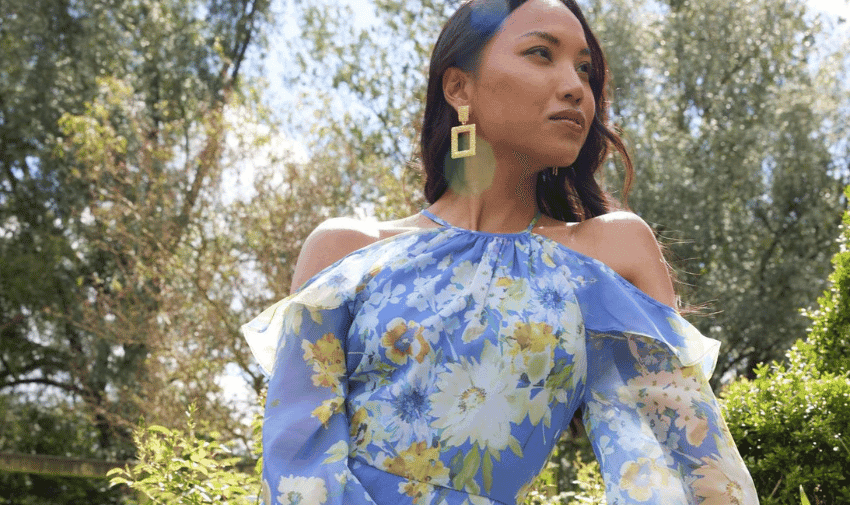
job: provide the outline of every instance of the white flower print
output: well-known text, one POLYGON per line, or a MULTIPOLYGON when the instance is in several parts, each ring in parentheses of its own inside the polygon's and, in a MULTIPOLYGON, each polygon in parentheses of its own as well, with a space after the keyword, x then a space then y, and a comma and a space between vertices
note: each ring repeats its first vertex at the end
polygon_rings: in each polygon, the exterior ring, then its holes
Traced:
POLYGON ((703 465, 692 472, 697 478, 692 484, 697 496, 703 498, 702 505, 740 505, 757 503, 758 499, 753 491, 750 476, 735 448, 716 436, 714 438, 717 448, 716 454, 702 458, 703 465), (740 465, 730 465, 729 461, 739 461, 740 465))
POLYGON ((439 279, 438 275, 428 277, 417 277, 413 282, 413 287, 411 291, 408 295, 406 301, 408 305, 415 308, 419 311, 425 311, 430 305, 435 296, 436 283, 439 279))
POLYGON ((448 371, 439 374, 436 393, 432 397, 432 412, 437 418, 432 425, 442 430, 441 436, 446 444, 456 446, 468 441, 482 448, 505 449, 511 441, 511 422, 519 423, 528 414, 517 386, 519 377, 511 372, 509 362, 503 358, 492 345, 486 342, 478 363, 472 358, 462 357, 459 362, 446 364, 448 371))
MULTIPOLYGON (((654 434, 647 423, 635 422, 634 418, 637 414, 635 405, 623 402, 618 404, 618 407, 606 405, 604 400, 600 401, 596 397, 593 402, 588 402, 587 407, 589 416, 599 422, 605 422, 608 429, 615 435, 614 439, 621 450, 637 452, 654 459, 662 456, 662 451, 654 434), (636 425, 639 429, 635 430, 636 425)), ((623 401, 622 397, 618 400, 623 401)))
POLYGON ((483 262, 476 264, 468 260, 462 262, 453 268, 450 282, 434 296, 435 307, 441 317, 448 317, 465 310, 472 306, 478 308, 484 301, 492 274, 488 265, 483 262))
POLYGON ((272 505, 271 498, 271 489, 269 484, 267 480, 263 478, 262 483, 261 499, 264 505, 272 505))
POLYGON ((567 276, 541 276, 531 282, 531 290, 528 316, 530 320, 548 323, 557 332, 574 329, 577 321, 581 320, 580 311, 575 301, 574 288, 567 276))
POLYGON ((429 359, 411 368, 404 378, 398 381, 382 394, 376 403, 379 419, 378 423, 388 434, 395 445, 407 447, 418 441, 430 441, 433 435, 430 423, 432 412, 432 396, 436 391, 436 373, 437 367, 429 359))
POLYGON ((639 457, 634 460, 625 462, 620 469, 620 475, 618 486, 625 491, 632 500, 642 502, 647 502, 656 494, 663 499, 665 505, 685 505, 689 503, 679 483, 679 476, 677 472, 671 470, 664 464, 650 458, 639 457))
POLYGON ((453 273, 451 277, 450 282, 460 287, 468 286, 474 277, 479 267, 471 262, 469 261, 463 261, 453 269, 453 273))
POLYGON ((281 477, 278 487, 279 494, 277 498, 278 503, 282 505, 320 505, 324 504, 327 498, 327 491, 325 482, 323 479, 315 477, 300 477, 291 475, 288 477, 281 477))
POLYGON ((401 302, 401 297, 407 289, 402 285, 397 285, 393 287, 392 283, 386 283, 381 290, 373 294, 364 305, 360 313, 360 323, 362 328, 375 328, 381 326, 380 316, 383 310, 389 305, 397 305, 401 302))

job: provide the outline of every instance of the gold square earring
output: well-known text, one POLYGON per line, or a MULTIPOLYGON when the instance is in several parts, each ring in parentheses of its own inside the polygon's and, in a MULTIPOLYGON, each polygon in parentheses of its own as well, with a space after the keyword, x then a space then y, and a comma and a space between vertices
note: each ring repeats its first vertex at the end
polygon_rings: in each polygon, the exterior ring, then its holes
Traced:
POLYGON ((469 106, 463 105, 458 108, 459 121, 463 124, 451 128, 451 155, 453 159, 472 156, 476 155, 476 135, 475 124, 466 124, 469 118, 469 106), (462 133, 469 133, 469 146, 466 150, 458 151, 459 141, 459 135, 462 133))

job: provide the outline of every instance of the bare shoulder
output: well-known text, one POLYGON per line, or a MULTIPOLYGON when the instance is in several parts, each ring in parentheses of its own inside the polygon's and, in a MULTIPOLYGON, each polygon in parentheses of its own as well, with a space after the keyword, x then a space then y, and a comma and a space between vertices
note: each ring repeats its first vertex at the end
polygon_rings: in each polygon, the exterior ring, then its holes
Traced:
POLYGON ((335 217, 326 220, 316 227, 305 240, 296 263, 291 286, 289 292, 293 292, 317 273, 353 252, 368 246, 378 241, 404 231, 414 229, 412 218, 408 218, 391 221, 382 222, 371 220, 363 220, 350 217, 335 217))
POLYGON ((305 240, 300 251, 293 275, 290 292, 293 292, 317 273, 349 254, 379 240, 380 235, 376 233, 376 226, 372 223, 348 217, 336 217, 326 220, 316 227, 305 240))
MULTIPOLYGON (((586 221, 600 237, 598 245, 600 253, 615 259, 624 260, 637 252, 642 256, 660 250, 652 228, 638 215, 628 211, 615 211, 591 219, 586 221)), ((635 261, 627 261, 631 264, 635 261)))
POLYGON ((623 277, 642 291, 656 300, 675 309, 677 301, 669 270, 661 248, 652 229, 642 218, 631 212, 617 211, 594 218, 598 229, 597 250, 601 259, 623 277))
POLYGON ((572 249, 603 262, 628 281, 653 298, 671 307, 676 307, 676 298, 668 268, 660 246, 651 227, 640 217, 632 212, 622 211, 615 211, 577 223, 568 224, 560 234, 563 244, 572 249))

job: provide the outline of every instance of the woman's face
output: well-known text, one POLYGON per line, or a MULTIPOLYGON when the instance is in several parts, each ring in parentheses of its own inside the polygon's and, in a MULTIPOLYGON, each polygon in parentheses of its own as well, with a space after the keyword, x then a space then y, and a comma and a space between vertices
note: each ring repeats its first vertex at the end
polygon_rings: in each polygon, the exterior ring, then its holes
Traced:
POLYGON ((580 21, 558 0, 530 0, 512 12, 483 50, 477 74, 470 83, 470 120, 476 124, 478 135, 489 143, 497 156, 511 154, 522 156, 538 169, 553 166, 569 166, 575 161, 588 134, 595 110, 595 104, 589 81, 591 58, 580 21))

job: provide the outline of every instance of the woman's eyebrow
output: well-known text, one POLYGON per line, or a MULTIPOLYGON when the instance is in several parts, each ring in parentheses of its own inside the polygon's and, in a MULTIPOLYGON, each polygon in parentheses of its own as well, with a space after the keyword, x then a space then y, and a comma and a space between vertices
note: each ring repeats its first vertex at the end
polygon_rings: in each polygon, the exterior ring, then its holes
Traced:
POLYGON ((547 32, 537 31, 533 31, 525 34, 520 37, 521 38, 530 37, 535 36, 544 40, 556 46, 560 46, 560 40, 555 36, 547 32))
MULTIPOLYGON (((557 47, 560 46, 561 41, 555 36, 548 32, 538 31, 534 31, 524 34, 519 38, 533 37, 537 37, 542 39, 552 44, 557 47)), ((584 56, 589 56, 590 52, 589 48, 585 47, 579 53, 579 55, 584 56)))

